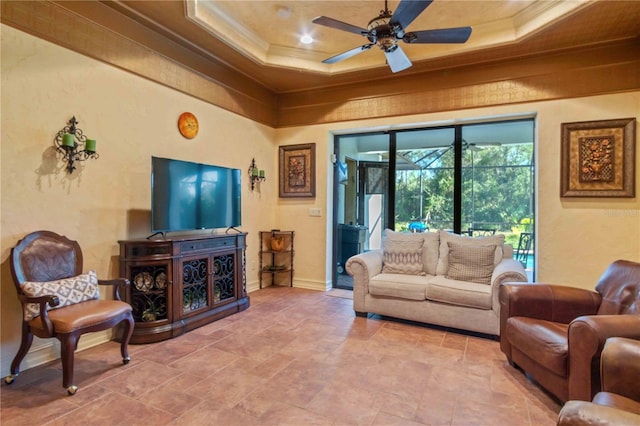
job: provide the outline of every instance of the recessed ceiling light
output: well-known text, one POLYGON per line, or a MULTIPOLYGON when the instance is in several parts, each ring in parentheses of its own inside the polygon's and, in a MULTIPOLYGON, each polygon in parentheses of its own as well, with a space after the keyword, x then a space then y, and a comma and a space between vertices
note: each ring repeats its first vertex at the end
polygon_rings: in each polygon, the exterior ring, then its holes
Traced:
POLYGON ((300 42, 304 44, 310 44, 314 41, 312 37, 310 35, 306 34, 300 37, 300 42))
POLYGON ((291 10, 290 8, 285 6, 282 6, 277 9, 277 13, 280 18, 285 19, 289 18, 291 15, 291 10))

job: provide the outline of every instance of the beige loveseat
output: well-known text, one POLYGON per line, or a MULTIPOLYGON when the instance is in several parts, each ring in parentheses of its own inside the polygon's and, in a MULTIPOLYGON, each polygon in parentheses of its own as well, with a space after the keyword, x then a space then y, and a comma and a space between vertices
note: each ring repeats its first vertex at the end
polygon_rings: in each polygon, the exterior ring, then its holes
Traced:
POLYGON ((454 234, 444 231, 421 233, 400 233, 385 229, 383 241, 383 248, 362 253, 352 257, 346 262, 346 270, 354 279, 353 301, 356 315, 365 316, 370 313, 499 336, 500 306, 498 300, 498 290, 502 282, 527 281, 526 273, 521 263, 513 258, 513 247, 504 243, 504 235, 474 238, 454 234))

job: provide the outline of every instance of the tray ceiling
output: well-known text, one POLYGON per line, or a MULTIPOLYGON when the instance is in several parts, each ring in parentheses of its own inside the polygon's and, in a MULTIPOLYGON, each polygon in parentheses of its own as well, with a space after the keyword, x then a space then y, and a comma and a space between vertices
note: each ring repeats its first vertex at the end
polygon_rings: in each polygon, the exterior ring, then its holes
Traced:
MULTIPOLYGON (((362 36, 313 24, 312 20, 319 16, 326 16, 363 28, 384 9, 384 1, 230 1, 186 0, 186 17, 232 48, 259 64, 331 74, 357 71, 369 68, 386 67, 384 54, 376 47, 354 57, 334 64, 324 64, 321 60, 369 42, 362 36), (308 45, 299 41, 304 34, 312 37, 314 41, 308 45)), ((525 38, 588 5, 589 1, 554 1, 542 0, 496 1, 476 0, 466 1, 436 0, 408 26, 409 31, 471 26, 473 31, 470 39, 464 44, 400 44, 412 61, 418 61, 456 54, 460 54, 516 42, 525 38)), ((391 10, 399 4, 397 0, 388 3, 391 10)))
MULTIPOLYGON (((393 75, 385 62, 385 54, 375 47, 358 55, 332 65, 321 63, 323 59, 365 43, 367 39, 358 35, 313 24, 312 19, 322 15, 363 27, 384 8, 384 1, 241 1, 185 0, 144 1, 128 0, 106 1, 102 4, 186 48, 202 58, 225 66, 239 75, 249 78, 275 94, 314 90, 360 83, 364 81, 400 79, 427 72, 486 64, 491 62, 538 56, 590 47, 604 43, 640 37, 640 2, 635 0, 516 0, 436 0, 409 26, 409 30, 435 29, 470 25, 473 31, 469 41, 462 45, 409 45, 402 42, 402 47, 413 63, 413 67, 393 75), (298 38, 306 32, 316 40, 312 45, 302 45, 298 38)), ((80 2, 57 1, 61 6, 81 12, 80 2)), ((389 9, 397 7, 399 0, 390 0, 389 9)), ((119 32, 117 25, 111 29, 119 32)))

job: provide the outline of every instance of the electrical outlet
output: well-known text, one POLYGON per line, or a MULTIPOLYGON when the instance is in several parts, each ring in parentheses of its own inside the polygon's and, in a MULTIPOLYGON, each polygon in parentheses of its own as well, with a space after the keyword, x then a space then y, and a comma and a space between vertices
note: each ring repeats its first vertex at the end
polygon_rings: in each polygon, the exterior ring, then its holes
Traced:
POLYGON ((320 208, 309 208, 309 216, 316 217, 321 217, 321 212, 322 212, 320 208))

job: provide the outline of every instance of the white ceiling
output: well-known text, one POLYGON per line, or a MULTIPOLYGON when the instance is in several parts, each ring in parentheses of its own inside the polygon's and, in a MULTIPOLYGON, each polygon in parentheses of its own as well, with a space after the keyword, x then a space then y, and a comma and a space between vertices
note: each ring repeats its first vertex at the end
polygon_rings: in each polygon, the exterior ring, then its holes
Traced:
MULTIPOLYGON (((332 65, 322 63, 323 59, 367 43, 366 37, 314 24, 312 20, 318 16, 326 16, 363 28, 384 9, 384 1, 244 1, 185 0, 186 17, 208 31, 226 44, 258 64, 332 74, 386 66, 384 53, 374 48, 332 65), (316 41, 308 46, 298 40, 304 34, 311 35, 316 41)), ((413 62, 518 42, 589 5, 593 0, 436 0, 407 28, 411 31, 467 26, 471 26, 473 31, 469 41, 460 45, 412 44, 399 43, 413 62)), ((391 0, 387 6, 393 11, 400 1, 391 0)))

